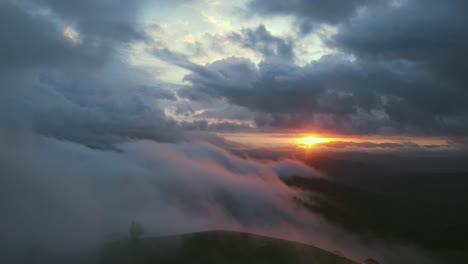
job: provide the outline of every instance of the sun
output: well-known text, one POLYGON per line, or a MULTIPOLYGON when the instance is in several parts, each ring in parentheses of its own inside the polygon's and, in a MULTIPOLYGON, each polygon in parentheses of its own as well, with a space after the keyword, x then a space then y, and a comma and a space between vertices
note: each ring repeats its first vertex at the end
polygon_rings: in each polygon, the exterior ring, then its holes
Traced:
POLYGON ((326 141, 325 140, 324 138, 312 137, 306 137, 301 139, 303 144, 308 145, 313 145, 318 143, 322 143, 326 141))
POLYGON ((305 148, 309 148, 313 146, 321 143, 325 143, 330 141, 328 138, 316 136, 304 136, 306 137, 301 137, 296 139, 297 144, 301 147, 305 148))

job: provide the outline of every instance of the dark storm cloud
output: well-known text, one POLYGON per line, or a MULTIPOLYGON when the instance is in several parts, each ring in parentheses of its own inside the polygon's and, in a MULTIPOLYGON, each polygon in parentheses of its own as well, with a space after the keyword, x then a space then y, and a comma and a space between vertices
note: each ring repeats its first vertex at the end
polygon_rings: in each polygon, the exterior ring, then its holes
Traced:
MULTIPOLYGON (((264 125, 297 127, 299 117, 303 123, 310 123, 315 116, 326 115, 330 118, 332 123, 342 123, 353 115, 362 112, 367 113, 378 106, 381 97, 374 91, 361 88, 368 82, 378 82, 377 76, 382 73, 377 72, 375 77, 369 76, 366 66, 348 61, 340 57, 331 56, 324 58, 319 62, 302 67, 292 65, 261 63, 257 66, 246 59, 233 58, 222 60, 206 66, 204 71, 211 71, 208 75, 199 74, 195 71, 184 78, 193 84, 179 91, 179 95, 185 96, 195 100, 204 97, 198 94, 205 94, 214 97, 226 98, 232 103, 246 107, 257 112, 272 116, 273 121, 264 119, 264 125), (286 120, 295 120, 290 123, 286 120)), ((390 79, 395 79, 390 75, 380 77, 390 79)), ((259 117, 258 123, 263 118, 259 117)), ((318 120, 315 122, 325 122, 318 120)))
POLYGON ((70 64, 81 63, 89 66, 99 63, 108 56, 108 51, 99 46, 92 47, 86 43, 75 46, 72 41, 63 36, 64 27, 55 23, 47 16, 36 14, 32 14, 28 11, 8 1, 2 1, 0 4, 0 29, 2 41, 0 43, 0 71, 6 71, 23 70, 35 67, 41 67, 60 66, 70 64))
POLYGON ((196 120, 198 121, 187 122, 183 122, 179 123, 184 130, 193 131, 239 131, 252 129, 252 127, 248 125, 225 121, 217 122, 213 123, 209 123, 205 120, 196 120))
POLYGON ((358 9, 371 3, 376 3, 383 2, 380 0, 350 0, 346 1, 336 0, 327 1, 315 0, 299 0, 293 1, 271 0, 251 0, 248 4, 248 8, 249 12, 255 13, 266 16, 273 15, 291 15, 297 18, 298 25, 300 26, 300 32, 305 34, 310 32, 316 24, 324 23, 331 24, 337 24, 347 19, 356 13, 358 9))
POLYGON ((208 65, 203 69, 203 74, 194 71, 184 78, 192 84, 179 91, 179 95, 195 100, 202 99, 206 96, 224 98, 234 104, 246 107, 256 112, 263 113, 256 120, 259 125, 278 127, 304 127, 311 126, 351 133, 369 133, 398 132, 436 134, 444 133, 463 134, 468 128, 465 123, 468 107, 464 103, 467 99, 465 92, 451 92, 442 84, 425 74, 421 74, 420 70, 404 62, 372 62, 357 60, 351 61, 342 56, 327 56, 319 60, 303 67, 298 66, 261 63, 257 66, 245 59, 234 58, 222 60, 208 65))
MULTIPOLYGON (((211 73, 205 76, 195 72, 186 76, 185 80, 190 81, 194 86, 186 88, 196 91, 208 93, 212 95, 225 97, 233 103, 241 105, 257 111, 268 112, 299 112, 305 110, 319 110, 320 106, 315 98, 327 92, 326 88, 333 88, 329 81, 334 81, 328 76, 322 76, 326 74, 334 76, 348 73, 353 76, 354 65, 331 57, 323 60, 323 63, 315 64, 304 67, 292 65, 261 63, 257 66, 247 59, 235 58, 220 60, 206 66, 205 70, 211 73), (339 73, 327 71, 331 66, 342 69, 339 73), (342 65, 333 65, 337 62, 342 65), (216 75, 217 79, 211 78, 216 75)), ((338 104, 334 105, 324 104, 324 111, 343 113, 354 111, 346 104, 338 104)), ((339 100, 339 95, 333 100, 339 100)))
POLYGON ((128 42, 137 39, 144 39, 145 35, 136 27, 137 13, 140 1, 114 0, 94 1, 96 0, 67 1, 57 0, 32 0, 51 9, 53 13, 57 15, 62 19, 75 25, 80 32, 84 33, 87 37, 101 39, 109 39, 117 41, 128 42))
POLYGON ((130 67, 121 62, 116 51, 132 41, 140 41, 146 39, 139 32, 136 20, 138 1, 78 1, 71 3, 64 1, 38 0, 36 1, 1 1, 0 6, 0 27, 2 34, 0 45, 0 126, 7 129, 33 130, 41 134, 78 142, 97 147, 106 147, 127 138, 148 138, 171 141, 178 137, 177 124, 165 116, 164 111, 155 103, 157 99, 176 100, 175 94, 155 84, 150 73, 130 67), (67 38, 64 31, 68 26, 73 32, 73 39, 67 38))
POLYGON ((467 19, 468 6, 466 1, 451 0, 447 1, 428 1, 412 0, 403 2, 399 5, 385 8, 381 7, 372 9, 357 16, 348 23, 341 26, 337 34, 330 39, 329 45, 355 55, 363 60, 375 62, 382 61, 396 64, 402 60, 409 66, 398 69, 402 71, 414 71, 407 75, 406 81, 412 84, 411 87, 393 87, 385 91, 392 95, 387 106, 387 112, 399 122, 412 122, 423 119, 430 120, 429 126, 448 126, 453 133, 463 134, 467 132, 468 108, 466 102, 468 98, 468 78, 465 71, 468 67, 468 63, 463 56, 468 53, 468 36, 467 19))
POLYGON ((137 87, 137 91, 144 93, 147 96, 153 97, 155 99, 159 99, 170 100, 172 101, 177 100, 175 93, 173 91, 166 89, 161 89, 160 87, 154 86, 141 85, 137 87))
POLYGON ((144 40, 145 36, 138 30, 135 20, 137 1, 75 1, 35 0, 28 2, 6 0, 0 3, 0 31, 2 35, 2 40, 0 44, 0 70, 6 71, 23 70, 39 67, 43 69, 47 67, 82 66, 100 66, 109 59, 114 51, 119 45, 137 40, 144 40), (73 33, 76 40, 67 39, 64 32, 68 26, 73 33))
POLYGON ((242 47, 254 50, 260 52, 263 56, 266 61, 279 63, 281 62, 285 63, 294 61, 294 52, 293 43, 291 39, 284 39, 273 35, 268 31, 264 25, 259 25, 255 30, 249 29, 243 29, 240 33, 234 32, 228 37, 230 40, 241 45, 242 47))
POLYGON ((223 108, 217 105, 210 109, 203 111, 203 113, 197 114, 193 117, 200 118, 229 119, 243 121, 247 121, 252 120, 253 116, 252 112, 245 108, 229 104, 223 101, 218 104, 223 104, 223 108))
POLYGON ((376 60, 406 60, 416 64, 429 74, 435 76, 436 81, 444 82, 446 93, 452 93, 461 89, 466 91, 468 84, 468 78, 465 73, 468 63, 464 58, 468 51, 468 19, 466 15, 468 11, 468 6, 465 1, 452 0, 446 1, 430 1, 413 0, 405 2, 402 6, 391 8, 376 8, 362 14, 341 27, 338 33, 330 40, 330 45, 361 57, 376 60))
POLYGON ((41 134, 74 141, 93 146, 107 146, 124 139, 133 138, 148 138, 173 141, 178 135, 175 122, 166 117, 163 111, 155 101, 163 96, 175 96, 169 92, 160 88, 147 85, 150 81, 150 77, 146 73, 135 72, 123 65, 114 65, 114 69, 101 70, 95 73, 84 70, 53 72, 44 71, 40 73, 22 74, 8 82, 6 78, 0 79, 0 84, 9 88, 1 92, 1 113, 0 126, 13 126, 25 129, 32 129, 41 134))
POLYGON ((246 107, 258 113, 256 121, 259 126, 286 127, 307 127, 352 133, 397 133, 451 135, 463 135, 468 133, 468 80, 464 71, 468 66, 462 54, 468 54, 468 33, 466 17, 467 5, 462 1, 414 1, 389 2, 385 5, 372 5, 339 24, 336 34, 325 40, 326 45, 337 50, 336 54, 326 56, 305 66, 300 66, 262 62, 258 66, 245 59, 233 58, 217 61, 202 68, 192 67, 192 73, 184 78, 192 84, 180 91, 180 95, 196 100, 203 100, 204 96, 225 98, 231 103, 246 107))

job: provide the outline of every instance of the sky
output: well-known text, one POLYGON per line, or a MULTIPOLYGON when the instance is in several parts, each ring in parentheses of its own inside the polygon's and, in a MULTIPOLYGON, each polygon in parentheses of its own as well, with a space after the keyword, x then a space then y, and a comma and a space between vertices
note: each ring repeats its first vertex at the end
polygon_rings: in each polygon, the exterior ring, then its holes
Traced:
MULTIPOLYGON (((247 0, 241 1, 200 0, 156 1, 82 1, 70 4, 52 0, 1 0, 1 29, 2 33, 0 75, 2 90, 3 124, 32 127, 40 133, 78 141, 97 141, 104 132, 115 138, 157 138, 161 140, 174 140, 175 134, 189 131, 222 133, 267 134, 273 133, 288 134, 292 138, 303 135, 345 139, 362 138, 400 138, 402 144, 458 149, 466 147, 468 129, 467 78, 463 69, 467 66, 463 55, 467 53, 466 4, 462 1, 383 0, 321 1, 296 1, 286 4, 282 1, 247 0)), ((271 144, 275 139, 262 136, 264 144, 271 144)))
MULTIPOLYGON (((291 176, 322 177, 321 173, 299 161, 290 159, 262 160, 231 154, 233 149, 316 150, 434 153, 465 152, 468 147, 468 78, 465 71, 468 67, 468 3, 463 0, 291 0, 252 0, 232 1, 210 0, 98 0, 63 1, 59 0, 0 0, 0 184, 0 210, 7 216, 0 219, 0 247, 15 254, 35 244, 64 245, 71 242, 87 246, 98 236, 125 229, 132 220, 142 223, 149 234, 167 234, 216 229, 244 230, 309 242, 359 258, 368 257, 373 251, 350 235, 309 214, 299 213, 291 200, 302 193, 285 185, 280 179, 291 176)), ((397 248, 385 244, 379 252, 396 252, 397 248)))

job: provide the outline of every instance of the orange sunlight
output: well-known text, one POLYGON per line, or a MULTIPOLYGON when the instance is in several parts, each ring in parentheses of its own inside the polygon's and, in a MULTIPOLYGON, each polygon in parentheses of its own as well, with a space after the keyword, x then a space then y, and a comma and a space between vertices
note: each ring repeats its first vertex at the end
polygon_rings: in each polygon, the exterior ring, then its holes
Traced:
MULTIPOLYGON (((360 143, 373 143, 377 145, 371 149, 378 149, 378 144, 392 143, 399 144, 412 143, 420 146, 433 145, 448 146, 447 140, 443 138, 431 137, 413 137, 391 136, 367 136, 363 137, 352 135, 347 135, 304 133, 299 133, 292 131, 287 132, 273 133, 220 133, 219 135, 231 141, 242 144, 244 147, 263 148, 270 148, 274 149, 281 148, 287 148, 294 147, 309 150, 330 147, 327 143, 337 142, 360 143)), ((339 148, 343 150, 347 148, 339 148)))
POLYGON ((305 148, 309 148, 315 145, 322 143, 326 143, 331 141, 331 139, 329 138, 317 136, 306 136, 304 137, 296 138, 296 143, 301 147, 305 148))

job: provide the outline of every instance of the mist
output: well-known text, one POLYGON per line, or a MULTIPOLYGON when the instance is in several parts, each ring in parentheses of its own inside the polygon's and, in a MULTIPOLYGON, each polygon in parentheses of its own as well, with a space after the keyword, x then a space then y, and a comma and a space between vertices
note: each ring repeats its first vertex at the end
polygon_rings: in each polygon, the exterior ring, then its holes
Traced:
MULTIPOLYGON (((382 255, 398 251, 395 246, 377 246, 364 244, 356 237, 330 225, 321 218, 299 207, 292 198, 306 195, 302 191, 288 187, 280 179, 293 176, 310 177, 322 177, 319 172, 297 161, 292 160, 270 161, 260 161, 237 157, 214 145, 197 141, 180 143, 164 143, 148 140, 130 141, 116 145, 114 149, 94 149, 80 144, 37 135, 29 132, 15 133, 2 131, 0 147, 1 186, 0 209, 3 213, 0 222, 2 236, 0 243, 4 256, 10 261, 19 261, 37 246, 51 252, 71 252, 94 250, 102 243, 114 239, 125 239, 130 222, 135 221, 145 226, 145 236, 161 236, 208 230, 227 230, 244 231, 314 244, 325 249, 342 252, 359 260, 374 254, 382 255)), ((402 247, 401 251, 412 251, 402 247)))
POLYGON ((149 141, 141 141, 126 143, 117 146, 117 150, 96 150, 82 145, 27 133, 17 135, 2 133, 1 149, 0 160, 1 175, 0 184, 2 188, 0 206, 4 216, 0 221, 2 228, 0 246, 6 252, 20 252, 36 245, 45 245, 53 249, 69 249, 93 246, 105 239, 106 235, 117 232, 124 236, 131 221, 137 221, 143 225, 147 235, 166 235, 213 229, 267 229, 283 225, 299 226, 307 224, 305 220, 294 215, 291 198, 298 193, 281 182, 278 176, 286 176, 287 168, 304 176, 314 176, 314 170, 294 161, 267 163, 259 163, 234 157, 214 146, 200 143, 166 144, 149 141))

